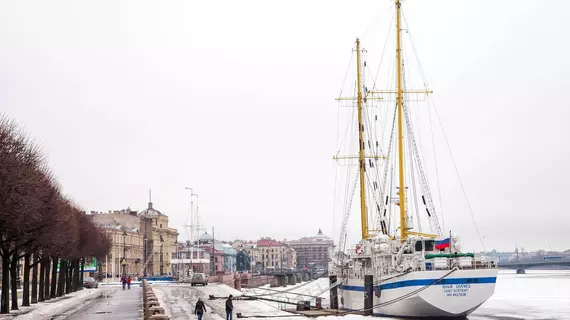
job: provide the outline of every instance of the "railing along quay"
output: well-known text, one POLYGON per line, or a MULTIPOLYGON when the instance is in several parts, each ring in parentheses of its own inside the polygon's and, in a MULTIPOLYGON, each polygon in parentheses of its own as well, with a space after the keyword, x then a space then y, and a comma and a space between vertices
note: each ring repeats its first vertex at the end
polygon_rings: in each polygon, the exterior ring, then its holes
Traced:
POLYGON ((161 307, 150 285, 146 279, 142 281, 143 295, 144 320, 169 320, 169 317, 165 313, 164 307, 161 307))

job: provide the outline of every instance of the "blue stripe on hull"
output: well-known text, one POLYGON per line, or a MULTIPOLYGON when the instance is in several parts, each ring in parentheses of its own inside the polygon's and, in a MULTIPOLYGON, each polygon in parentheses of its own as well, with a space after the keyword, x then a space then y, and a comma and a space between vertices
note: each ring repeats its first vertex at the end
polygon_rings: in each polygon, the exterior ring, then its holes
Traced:
MULTIPOLYGON (((476 284, 481 284, 496 283, 496 277, 481 277, 479 278, 449 278, 440 280, 436 283, 433 283, 439 279, 421 279, 407 280, 385 284, 380 285, 380 288, 383 290, 399 288, 413 286, 426 286, 431 284, 435 285, 476 284)), ((364 286, 359 286, 343 285, 339 287, 343 290, 352 291, 364 291, 364 286)))

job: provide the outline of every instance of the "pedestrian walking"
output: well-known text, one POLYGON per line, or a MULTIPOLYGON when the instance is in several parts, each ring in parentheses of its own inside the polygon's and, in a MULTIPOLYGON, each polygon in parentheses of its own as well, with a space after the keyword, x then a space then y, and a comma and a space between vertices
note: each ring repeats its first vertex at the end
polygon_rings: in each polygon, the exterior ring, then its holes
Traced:
POLYGON ((131 287, 131 283, 132 279, 130 275, 129 275, 127 279, 128 290, 129 288, 129 291, 131 287))
POLYGON ((126 289, 127 279, 125 275, 123 274, 121 277, 120 282, 121 280, 122 285, 122 289, 124 290, 126 289))
POLYGON ((232 320, 232 313, 233 309, 234 309, 232 300, 233 296, 232 297, 231 293, 226 301, 226 320, 232 320))
POLYGON ((200 299, 202 298, 198 298, 198 300, 196 304, 194 314, 196 314, 198 318, 198 320, 202 320, 203 314, 207 312, 205 306, 204 302, 200 299))

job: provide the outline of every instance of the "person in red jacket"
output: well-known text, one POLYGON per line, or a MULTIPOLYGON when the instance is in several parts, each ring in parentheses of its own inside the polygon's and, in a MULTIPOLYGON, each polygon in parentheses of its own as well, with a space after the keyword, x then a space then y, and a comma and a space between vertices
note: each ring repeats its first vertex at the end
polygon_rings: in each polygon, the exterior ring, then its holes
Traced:
POLYGON ((127 281, 128 288, 130 291, 131 283, 132 279, 130 278, 132 277, 128 276, 127 281))

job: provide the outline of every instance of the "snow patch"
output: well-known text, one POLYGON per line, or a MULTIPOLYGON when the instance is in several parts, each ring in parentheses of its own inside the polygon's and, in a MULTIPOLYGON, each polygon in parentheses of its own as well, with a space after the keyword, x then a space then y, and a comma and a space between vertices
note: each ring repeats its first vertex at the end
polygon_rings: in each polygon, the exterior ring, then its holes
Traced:
POLYGON ((76 309, 83 308, 87 302, 101 295, 103 289, 86 289, 72 293, 47 301, 34 304, 29 307, 20 307, 20 311, 13 311, 9 314, 4 315, 0 315, 0 319, 10 319, 14 318, 20 320, 48 319, 55 316, 60 315, 71 310, 76 309))

